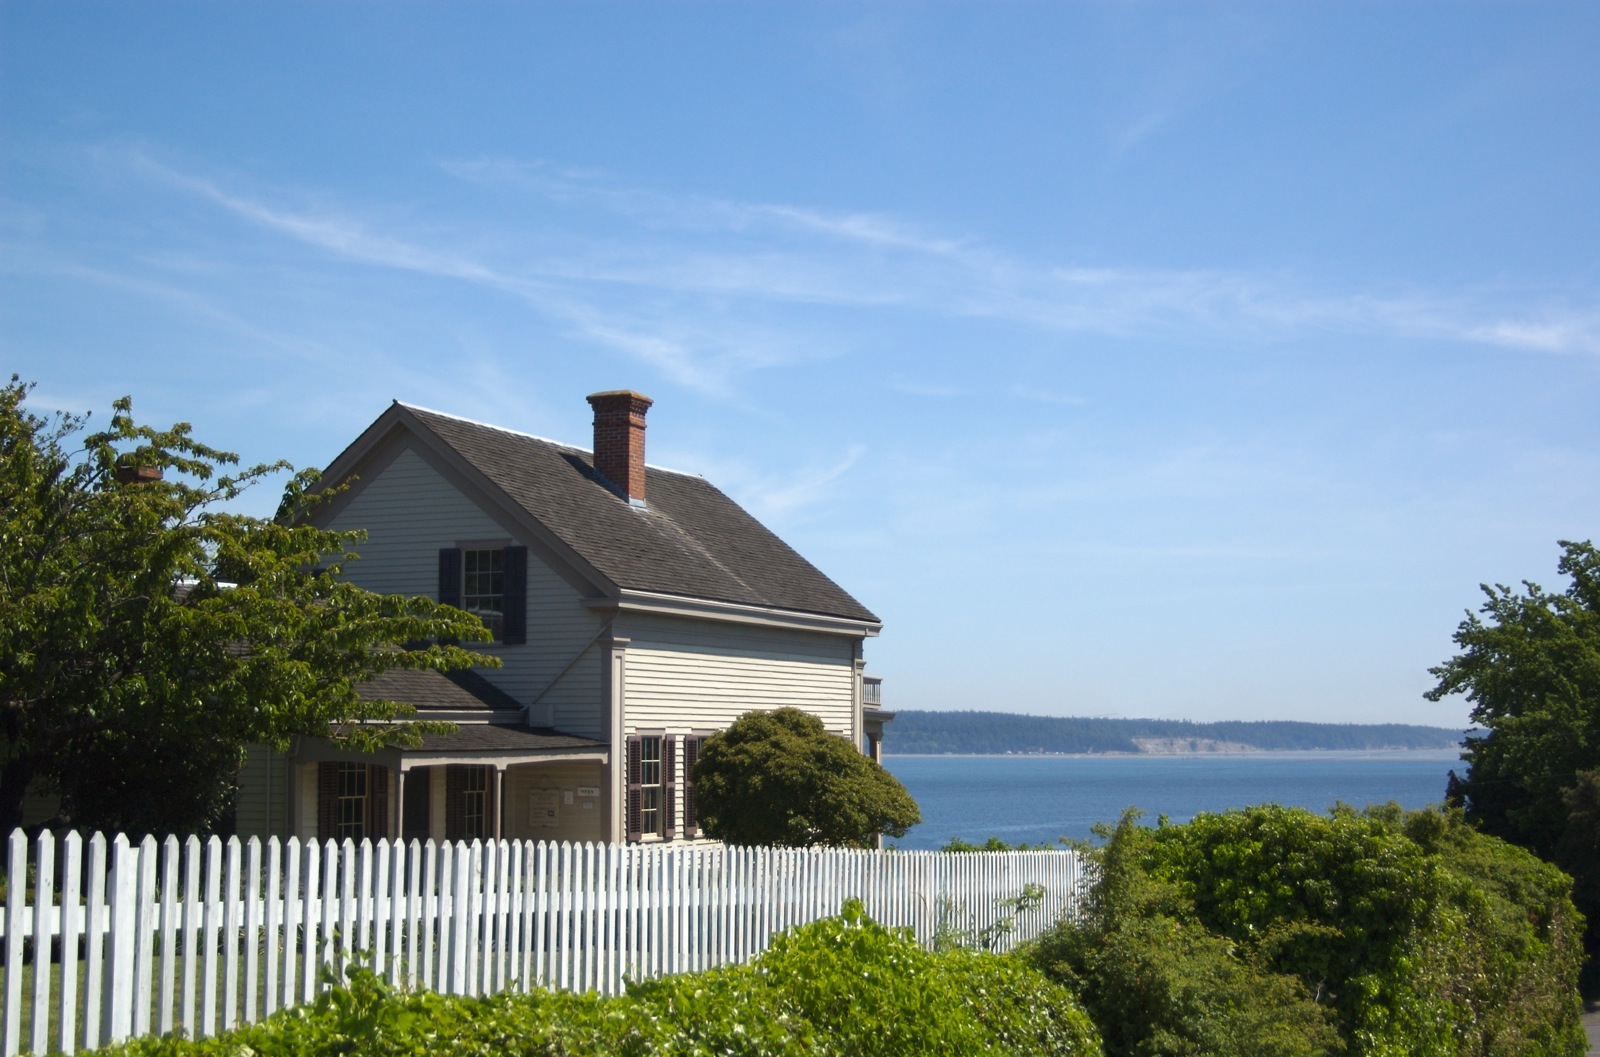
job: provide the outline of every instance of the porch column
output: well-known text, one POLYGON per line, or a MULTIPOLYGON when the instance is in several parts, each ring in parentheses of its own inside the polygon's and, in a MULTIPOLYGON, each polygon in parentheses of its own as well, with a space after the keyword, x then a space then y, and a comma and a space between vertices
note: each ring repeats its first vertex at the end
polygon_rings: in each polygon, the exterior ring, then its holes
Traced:
POLYGON ((614 635, 604 642, 602 698, 605 705, 606 731, 609 748, 605 777, 610 809, 605 839, 618 844, 625 838, 626 770, 625 740, 626 730, 626 657, 631 641, 628 637, 614 635))
POLYGON ((404 834, 403 824, 404 814, 405 771, 397 764, 395 771, 395 788, 392 836, 398 842, 403 842, 404 834))
POLYGON ((493 826, 491 837, 497 840, 502 838, 505 810, 505 789, 506 767, 502 764, 495 764, 496 787, 495 791, 496 801, 492 822, 493 826))

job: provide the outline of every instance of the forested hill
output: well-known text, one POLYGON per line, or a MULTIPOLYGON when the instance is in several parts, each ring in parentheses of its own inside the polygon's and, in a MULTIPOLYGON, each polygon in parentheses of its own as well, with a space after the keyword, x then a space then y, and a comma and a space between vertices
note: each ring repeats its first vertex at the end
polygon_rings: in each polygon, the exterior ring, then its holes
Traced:
POLYGON ((1423 749, 1449 749, 1459 747, 1464 732, 1445 728, 1396 724, 1359 725, 1280 721, 1200 723, 1181 720, 1047 717, 995 712, 941 712, 904 710, 885 728, 883 747, 888 754, 1133 753, 1168 753, 1253 751, 1423 749))

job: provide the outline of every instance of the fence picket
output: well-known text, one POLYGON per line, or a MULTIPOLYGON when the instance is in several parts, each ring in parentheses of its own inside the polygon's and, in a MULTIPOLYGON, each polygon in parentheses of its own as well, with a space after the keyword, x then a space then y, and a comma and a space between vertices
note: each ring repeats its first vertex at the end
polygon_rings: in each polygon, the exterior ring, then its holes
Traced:
POLYGON ((80 937, 84 932, 79 904, 82 881, 82 836, 76 832, 69 832, 64 840, 62 874, 62 893, 61 904, 64 909, 61 933, 62 967, 58 1012, 60 1050, 63 1054, 72 1055, 77 1049, 77 1015, 78 975, 76 954, 80 937), (67 951, 73 954, 69 962, 67 951))
POLYGON ((150 1018, 153 995, 155 944, 158 923, 157 882, 157 845, 153 836, 145 835, 138 848, 135 904, 133 918, 134 973, 132 1003, 131 1036, 141 1036, 151 1032, 150 1018))
MULTIPOLYGON (((48 1010, 52 937, 55 843, 53 835, 44 830, 37 837, 35 865, 35 904, 32 912, 34 965, 31 1009, 48 1010)), ((30 1047, 33 1054, 47 1053, 48 1016, 33 1016, 30 1047)), ((26 880, 24 875, 14 875, 20 880, 26 880)))
MULTIPOLYGON (((174 1027, 174 1015, 176 972, 178 960, 178 890, 181 873, 181 847, 176 836, 168 835, 162 843, 160 929, 161 973, 156 1031, 161 1034, 170 1033, 174 1027)), ((63 980, 67 978, 65 956, 63 958, 63 980)), ((76 949, 67 946, 64 933, 63 950, 76 949)), ((63 1013, 63 1028, 65 1028, 65 1013, 63 1013)))

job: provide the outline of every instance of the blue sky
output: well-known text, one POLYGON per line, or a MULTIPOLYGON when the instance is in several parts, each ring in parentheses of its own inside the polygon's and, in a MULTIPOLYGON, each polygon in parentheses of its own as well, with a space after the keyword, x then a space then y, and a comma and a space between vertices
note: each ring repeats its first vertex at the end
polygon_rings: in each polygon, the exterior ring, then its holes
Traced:
POLYGON ((396 398, 587 446, 589 391, 629 386, 651 395, 650 461, 707 475, 885 618, 867 653, 892 708, 994 708, 1050 714, 1464 723, 1466 704, 1421 699, 1480 581, 1555 583, 1556 539, 1600 536, 1600 6, 1569 4, 89 4, 0 2, 0 366, 37 382, 35 406, 100 412, 124 393, 148 421, 191 421, 199 438, 256 459, 322 466, 396 398))

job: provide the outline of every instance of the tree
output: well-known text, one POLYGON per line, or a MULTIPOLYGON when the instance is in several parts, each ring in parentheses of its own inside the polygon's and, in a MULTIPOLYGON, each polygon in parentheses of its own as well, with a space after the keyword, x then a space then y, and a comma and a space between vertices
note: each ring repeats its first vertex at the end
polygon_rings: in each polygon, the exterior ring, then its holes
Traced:
POLYGON ((699 822, 709 836, 734 844, 803 847, 818 845, 872 847, 881 833, 900 837, 921 818, 917 806, 901 784, 878 764, 859 752, 848 740, 829 733, 817 717, 788 706, 771 712, 748 712, 704 743, 691 777, 699 822))
POLYGON ((1482 585, 1487 599, 1477 614, 1469 613, 1453 637, 1462 652, 1431 671, 1439 683, 1426 695, 1431 701, 1462 692, 1472 704, 1471 720, 1484 731, 1466 739, 1462 756, 1467 765, 1464 777, 1452 776, 1447 798, 1463 807, 1467 818, 1484 831, 1523 846, 1574 874, 1575 900, 1590 922, 1587 945, 1592 954, 1600 943, 1600 721, 1600 553, 1591 542, 1560 541, 1563 552, 1557 569, 1572 580, 1564 592, 1552 593, 1527 580, 1521 589, 1482 585))
POLYGON ((373 674, 394 667, 447 669, 494 662, 453 643, 486 637, 478 619, 427 599, 374 594, 340 581, 359 534, 318 529, 296 518, 317 502, 312 471, 292 478, 277 519, 252 518, 226 509, 248 488, 289 467, 281 461, 223 475, 239 458, 194 440, 186 423, 160 431, 133 421, 130 399, 117 400, 107 429, 87 434, 87 416, 34 414, 23 406, 31 388, 14 376, 0 396, 0 832, 19 824, 24 791, 35 781, 61 794, 63 816, 74 825, 144 831, 204 829, 218 821, 247 742, 284 746, 295 733, 329 735, 359 749, 416 742, 424 726, 400 722, 412 711, 402 703, 360 697, 355 687, 373 674))

